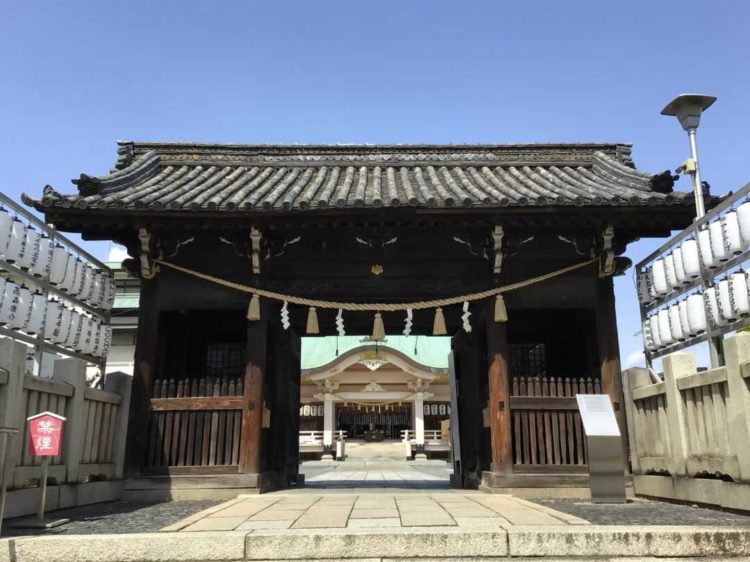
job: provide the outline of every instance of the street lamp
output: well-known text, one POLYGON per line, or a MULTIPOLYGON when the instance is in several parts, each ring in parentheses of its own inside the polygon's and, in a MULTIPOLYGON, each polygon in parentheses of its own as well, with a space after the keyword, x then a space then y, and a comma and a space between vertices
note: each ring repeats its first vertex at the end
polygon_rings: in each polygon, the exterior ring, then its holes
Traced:
POLYGON ((683 128, 688 134, 691 152, 691 158, 684 162, 680 170, 692 174, 697 219, 705 215, 705 208, 699 170, 696 139, 696 129, 698 128, 702 112, 709 108, 717 100, 715 96, 695 94, 680 94, 663 108, 661 115, 676 116, 683 128))

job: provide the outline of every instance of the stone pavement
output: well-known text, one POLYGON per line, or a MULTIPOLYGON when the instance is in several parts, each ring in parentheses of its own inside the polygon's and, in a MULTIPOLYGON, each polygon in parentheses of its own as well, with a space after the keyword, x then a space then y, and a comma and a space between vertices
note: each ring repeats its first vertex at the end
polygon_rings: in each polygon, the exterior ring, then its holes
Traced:
POLYGON ((379 465, 370 467, 365 465, 352 469, 351 465, 336 467, 327 472, 307 477, 305 481, 305 487, 314 489, 321 488, 325 489, 332 488, 338 489, 355 488, 398 488, 421 489, 450 489, 448 473, 444 466, 439 474, 431 474, 425 471, 412 468, 403 463, 394 465, 379 465))
POLYGON ((268 494, 260 496, 242 496, 191 516, 161 530, 166 531, 241 531, 257 529, 367 529, 431 527, 506 528, 517 525, 555 526, 566 525, 588 525, 584 519, 512 496, 465 492, 445 493, 436 492, 415 494, 387 493, 336 494, 321 495, 310 492, 303 494, 268 494))

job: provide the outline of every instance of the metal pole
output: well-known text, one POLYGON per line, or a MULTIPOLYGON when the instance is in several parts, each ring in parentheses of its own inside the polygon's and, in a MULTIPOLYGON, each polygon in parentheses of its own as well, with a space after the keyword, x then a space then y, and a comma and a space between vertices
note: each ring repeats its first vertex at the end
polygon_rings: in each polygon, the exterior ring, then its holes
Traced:
POLYGON ((44 518, 45 509, 47 490, 47 480, 48 476, 49 456, 43 456, 42 461, 41 494, 40 501, 37 514, 37 520, 43 520, 44 518))
POLYGON ((696 129, 691 127, 688 131, 691 153, 691 158, 693 159, 695 166, 695 170, 692 174, 694 195, 695 199, 696 213, 697 218, 702 218, 705 214, 705 208, 703 196, 703 191, 700 177, 696 138, 696 129))
MULTIPOLYGON (((692 159, 694 163, 695 169, 692 176, 697 220, 701 218, 705 215, 705 206, 703 196, 703 189, 700 175, 696 136, 696 128, 692 127, 688 129, 688 134, 692 159)), ((708 337, 709 350, 711 367, 714 368, 724 364, 723 351, 723 337, 708 337)), ((704 290, 708 287, 704 279, 702 284, 704 290)))

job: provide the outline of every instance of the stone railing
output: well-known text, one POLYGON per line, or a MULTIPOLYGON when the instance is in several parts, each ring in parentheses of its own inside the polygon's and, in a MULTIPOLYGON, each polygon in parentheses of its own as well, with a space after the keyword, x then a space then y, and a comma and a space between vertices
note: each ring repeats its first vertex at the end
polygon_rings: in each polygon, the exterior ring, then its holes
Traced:
POLYGON ((41 459, 30 455, 28 448, 29 437, 26 421, 28 417, 48 410, 65 417, 60 455, 51 458, 48 475, 49 488, 47 507, 52 509, 114 499, 119 496, 119 481, 123 476, 125 442, 130 398, 131 376, 123 373, 111 373, 106 375, 102 389, 86 387, 86 363, 77 359, 63 359, 55 361, 52 379, 45 379, 25 374, 26 349, 24 345, 6 338, 0 338, 0 426, 20 429, 19 433, 9 441, 5 457, 6 479, 10 492, 6 505, 5 518, 34 512, 41 471, 41 459))
POLYGON ((624 372, 624 385, 632 471, 635 490, 637 494, 719 505, 730 508, 746 509, 750 502, 750 334, 742 333, 725 340, 726 365, 706 371, 698 372, 693 354, 679 352, 666 356, 663 361, 664 381, 653 383, 644 369, 630 369, 624 372))

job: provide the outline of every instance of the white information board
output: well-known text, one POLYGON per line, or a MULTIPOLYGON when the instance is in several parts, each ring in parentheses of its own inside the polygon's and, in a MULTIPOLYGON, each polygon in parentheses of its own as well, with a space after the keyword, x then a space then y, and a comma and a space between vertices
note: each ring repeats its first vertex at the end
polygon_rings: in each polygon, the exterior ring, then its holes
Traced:
POLYGON ((618 426, 613 407, 609 396, 605 394, 577 394, 576 398, 578 405, 585 432, 587 436, 620 436, 619 426, 618 426))

